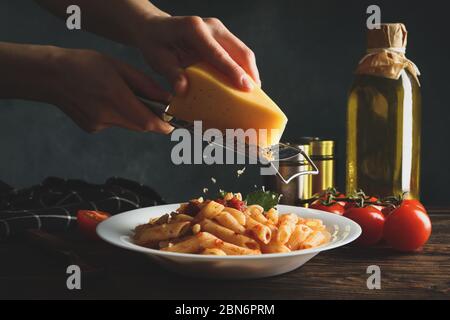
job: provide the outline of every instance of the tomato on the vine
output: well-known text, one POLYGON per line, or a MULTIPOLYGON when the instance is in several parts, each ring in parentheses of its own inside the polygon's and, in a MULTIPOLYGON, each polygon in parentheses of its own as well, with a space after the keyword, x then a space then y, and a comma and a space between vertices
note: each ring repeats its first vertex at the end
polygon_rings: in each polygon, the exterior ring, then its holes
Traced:
POLYGON ((400 206, 406 205, 411 206, 417 207, 420 210, 426 213, 426 210, 422 203, 419 200, 415 199, 404 199, 397 205, 392 204, 386 206, 381 210, 385 216, 387 216, 393 211, 400 206))
POLYGON ((103 212, 99 211, 87 210, 79 210, 77 214, 77 221, 79 230, 87 237, 93 240, 97 240, 99 238, 96 232, 96 228, 99 223, 105 220, 110 217, 110 214, 103 212))
POLYGON ((402 203, 399 207, 392 211, 387 218, 384 230, 384 238, 389 246, 397 250, 402 251, 415 251, 424 245, 429 239, 431 232, 431 222, 425 210, 422 210, 420 207, 410 203, 402 203))
POLYGON ((419 200, 415 199, 403 199, 400 205, 409 205, 414 206, 425 212, 426 212, 426 210, 424 206, 419 200))
POLYGON ((335 201, 343 207, 345 208, 345 206, 349 203, 345 201, 341 201, 338 199, 342 198, 346 198, 346 195, 342 193, 340 193, 335 199, 335 201))
POLYGON ((337 202, 333 202, 329 204, 324 203, 322 200, 315 200, 310 206, 311 209, 315 209, 324 211, 340 215, 343 215, 345 210, 343 206, 337 202))
POLYGON ((383 235, 383 229, 385 221, 385 218, 381 211, 371 206, 365 207, 353 207, 345 211, 344 216, 354 221, 360 225, 362 229, 362 233, 360 237, 354 242, 361 245, 372 245, 378 243, 382 239, 383 235))
POLYGON ((391 205, 383 207, 381 211, 384 215, 386 217, 394 210, 398 207, 391 205))

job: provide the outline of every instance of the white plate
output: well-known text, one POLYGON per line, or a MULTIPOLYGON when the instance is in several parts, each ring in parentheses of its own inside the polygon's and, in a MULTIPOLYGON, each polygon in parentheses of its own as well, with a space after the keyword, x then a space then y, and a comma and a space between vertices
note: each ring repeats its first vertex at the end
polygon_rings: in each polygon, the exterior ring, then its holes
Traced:
MULTIPOLYGON (((333 237, 331 242, 316 248, 295 251, 288 253, 267 254, 246 256, 214 256, 178 253, 168 252, 146 248, 133 243, 131 237, 136 226, 147 223, 150 218, 159 216, 173 211, 178 208, 180 204, 172 204, 133 210, 111 217, 98 225, 97 232, 100 237, 111 244, 130 250, 143 253, 165 267, 173 271, 187 275, 202 277, 208 277, 234 279, 241 279, 260 278, 278 275, 291 271, 301 266, 320 252, 342 246, 349 243, 358 238, 362 231, 358 224, 344 217, 322 211, 291 206, 279 205, 277 210, 281 213, 294 213, 304 218, 316 218, 322 220, 333 237)), ((334 262, 330 260, 330 268, 334 262)))

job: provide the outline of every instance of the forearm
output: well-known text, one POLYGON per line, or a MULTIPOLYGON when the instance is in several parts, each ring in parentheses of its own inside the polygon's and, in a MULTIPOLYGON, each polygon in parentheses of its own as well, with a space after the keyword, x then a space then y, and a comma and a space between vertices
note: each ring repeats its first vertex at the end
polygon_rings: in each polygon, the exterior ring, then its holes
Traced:
POLYGON ((136 34, 139 33, 143 21, 147 18, 153 16, 168 16, 170 15, 162 11, 152 4, 147 0, 34 0, 39 4, 57 16, 63 18, 67 17, 66 9, 70 5, 78 5, 81 10, 81 25, 82 29, 96 33, 112 40, 120 42, 129 45, 135 45, 136 34))
POLYGON ((23 99, 54 103, 53 98, 53 93, 56 87, 57 76, 59 72, 55 62, 61 54, 62 49, 55 47, 48 46, 30 45, 6 43, 0 42, 0 70, 2 70, 0 77, 0 98, 17 99, 23 99))

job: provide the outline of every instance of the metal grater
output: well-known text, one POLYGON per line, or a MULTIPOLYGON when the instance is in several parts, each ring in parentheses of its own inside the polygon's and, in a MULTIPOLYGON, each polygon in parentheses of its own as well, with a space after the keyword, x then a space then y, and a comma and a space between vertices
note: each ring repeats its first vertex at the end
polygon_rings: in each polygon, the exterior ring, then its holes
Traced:
MULTIPOLYGON (((266 159, 263 164, 270 164, 282 181, 287 184, 295 178, 303 175, 310 174, 314 175, 320 173, 317 167, 307 154, 302 150, 294 146, 280 143, 269 148, 261 148, 256 146, 239 143, 235 141, 231 144, 234 148, 230 148, 228 143, 223 144, 213 141, 207 141, 208 143, 217 145, 223 148, 245 156, 261 163, 261 159, 266 159), (278 171, 277 167, 274 163, 288 160, 299 155, 300 153, 310 165, 312 169, 301 171, 289 177, 283 177, 278 171), (256 159, 252 154, 257 154, 261 156, 256 159), (249 152, 249 150, 255 150, 256 147, 256 153, 249 152), (270 154, 270 159, 266 158, 268 154, 270 154)), ((196 134, 193 129, 193 123, 184 121, 176 118, 167 113, 169 105, 156 101, 150 100, 145 98, 139 97, 140 101, 146 105, 150 110, 164 121, 167 122, 176 128, 183 128, 189 130, 192 134, 196 134)))

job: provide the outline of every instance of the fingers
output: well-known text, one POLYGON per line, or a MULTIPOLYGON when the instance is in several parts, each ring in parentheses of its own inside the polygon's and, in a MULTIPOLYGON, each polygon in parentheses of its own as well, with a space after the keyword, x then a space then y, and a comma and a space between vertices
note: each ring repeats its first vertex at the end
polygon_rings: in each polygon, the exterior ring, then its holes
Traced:
POLYGON ((152 79, 143 73, 135 69, 127 64, 117 60, 113 60, 117 70, 122 77, 132 90, 134 92, 137 94, 142 95, 142 97, 162 102, 166 102, 169 103, 171 97, 170 93, 166 91, 161 87, 152 79))
POLYGON ((238 38, 227 29, 218 19, 214 18, 206 18, 205 21, 213 30, 213 35, 217 42, 227 51, 231 58, 239 64, 253 79, 259 87, 261 83, 254 53, 238 38))
POLYGON ((139 131, 151 131, 166 134, 170 133, 174 128, 168 123, 162 120, 148 109, 134 94, 129 88, 125 87, 121 91, 115 104, 114 108, 117 113, 129 121, 137 126, 139 131))
POLYGON ((182 95, 187 91, 188 83, 186 76, 184 74, 184 69, 180 67, 181 63, 178 61, 177 57, 167 50, 159 53, 160 58, 156 60, 159 62, 159 66, 156 68, 159 73, 164 75, 169 80, 176 95, 182 95))
POLYGON ((190 17, 191 38, 192 36, 191 43, 196 43, 196 47, 202 59, 206 61, 230 78, 235 86, 242 90, 249 91, 253 88, 254 83, 247 74, 245 70, 240 66, 211 34, 203 20, 197 17, 190 17))
POLYGON ((188 83, 185 75, 184 74, 184 69, 180 66, 182 65, 177 56, 172 52, 168 50, 163 49, 159 49, 152 52, 152 57, 150 57, 149 61, 155 63, 151 63, 152 68, 157 72, 163 76, 170 81, 175 92, 175 94, 180 95, 184 94, 186 92, 188 83))
POLYGON ((116 105, 116 110, 118 114, 122 116, 126 119, 134 124, 138 127, 138 131, 151 131, 159 133, 167 134, 171 132, 174 128, 168 123, 164 121, 157 116, 153 113, 141 102, 137 99, 131 91, 130 92, 124 93, 121 99, 120 98, 116 105))
MULTIPOLYGON (((121 91, 122 93, 115 110, 118 114, 122 115, 129 123, 127 126, 129 129, 132 123, 139 131, 152 131, 167 134, 171 132, 174 128, 154 114, 137 98, 133 92, 141 94, 146 98, 167 103, 170 101, 170 94, 164 90, 155 82, 150 78, 126 64, 119 61, 114 61, 119 73, 128 87, 124 86, 121 91)), ((119 124, 126 125, 121 120, 119 124)))

